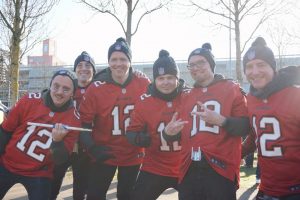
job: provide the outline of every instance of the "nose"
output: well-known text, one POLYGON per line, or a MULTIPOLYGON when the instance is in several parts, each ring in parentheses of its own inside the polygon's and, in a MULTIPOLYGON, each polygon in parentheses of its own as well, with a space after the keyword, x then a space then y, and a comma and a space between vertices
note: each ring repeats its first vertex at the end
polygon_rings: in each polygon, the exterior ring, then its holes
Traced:
POLYGON ((256 65, 254 65, 252 69, 252 74, 258 74, 259 72, 259 67, 256 65))

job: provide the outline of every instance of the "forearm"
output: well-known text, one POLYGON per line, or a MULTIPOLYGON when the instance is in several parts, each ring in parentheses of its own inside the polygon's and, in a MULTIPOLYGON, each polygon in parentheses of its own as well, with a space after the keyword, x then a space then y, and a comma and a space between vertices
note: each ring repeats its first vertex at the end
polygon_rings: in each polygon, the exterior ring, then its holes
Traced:
MULTIPOLYGON (((94 145, 95 145, 95 142, 94 142, 90 132, 86 131, 81 131, 80 134, 79 138, 81 143, 87 148, 88 148, 88 149, 94 145)), ((83 128, 92 129, 92 124, 90 123, 91 124, 86 123, 82 123, 82 126, 83 128)))
POLYGON ((248 117, 227 117, 225 121, 222 126, 226 131, 228 133, 232 135, 239 136, 245 136, 249 133, 250 129, 250 125, 248 117))
POLYGON ((135 146, 143 147, 147 147, 150 146, 151 142, 151 138, 149 134, 147 132, 139 131, 141 132, 135 131, 126 131, 126 137, 129 143, 135 146))

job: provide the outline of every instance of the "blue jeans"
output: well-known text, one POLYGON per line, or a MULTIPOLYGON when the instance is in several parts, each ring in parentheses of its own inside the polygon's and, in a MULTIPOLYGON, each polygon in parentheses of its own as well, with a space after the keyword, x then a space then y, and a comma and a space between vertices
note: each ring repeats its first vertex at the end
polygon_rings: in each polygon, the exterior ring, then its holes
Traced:
POLYGON ((29 200, 49 200, 50 193, 51 189, 51 182, 49 178, 41 177, 31 177, 19 175, 9 172, 4 166, 0 165, 0 199, 2 199, 10 188, 17 183, 19 183, 23 185, 27 191, 29 200))

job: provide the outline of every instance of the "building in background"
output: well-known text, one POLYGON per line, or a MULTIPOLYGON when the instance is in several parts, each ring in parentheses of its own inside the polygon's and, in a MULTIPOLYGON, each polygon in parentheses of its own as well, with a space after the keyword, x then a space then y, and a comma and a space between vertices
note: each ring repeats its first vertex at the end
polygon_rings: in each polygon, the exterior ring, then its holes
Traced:
MULTIPOLYGON (((48 87, 53 73, 59 69, 67 69, 73 72, 73 65, 66 65, 56 57, 56 45, 54 40, 48 39, 43 41, 43 52, 42 56, 28 56, 28 61, 27 66, 21 65, 19 73, 20 77, 19 82, 19 97, 20 97, 27 92, 38 92, 48 87)), ((216 65, 215 72, 221 74, 228 78, 236 79, 235 64, 235 60, 225 59, 216 59, 216 65)), ((185 80, 187 84, 191 86, 193 85, 193 81, 187 68, 186 67, 187 63, 186 59, 181 61, 176 61, 180 70, 180 77, 185 80)), ((139 70, 146 74, 152 80, 153 62, 136 62, 131 64, 134 68, 139 70)), ((281 56, 281 60, 282 66, 278 66, 279 68, 284 66, 293 65, 299 65, 300 61, 300 55, 289 55, 287 56, 281 56)), ((11 107, 10 102, 8 101, 10 94, 9 87, 5 87, 5 85, 1 83, 0 88, 0 99, 6 106, 11 107)), ((102 64, 96 64, 96 70, 99 71, 107 67, 107 63, 102 64)), ((244 76, 242 87, 248 92, 249 86, 247 81, 244 76)))
POLYGON ((56 44, 55 40, 49 39, 47 39, 43 41, 42 52, 42 56, 28 56, 27 59, 27 66, 33 67, 37 67, 46 66, 44 67, 51 66, 61 66, 66 64, 63 62, 57 57, 56 52, 56 44))

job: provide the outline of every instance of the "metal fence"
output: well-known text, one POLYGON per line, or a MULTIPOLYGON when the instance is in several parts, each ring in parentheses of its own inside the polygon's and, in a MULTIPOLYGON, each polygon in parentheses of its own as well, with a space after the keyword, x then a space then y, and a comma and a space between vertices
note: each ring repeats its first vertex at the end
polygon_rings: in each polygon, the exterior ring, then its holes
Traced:
MULTIPOLYGON (((52 76, 54 72, 60 69, 67 69, 73 72, 73 66, 69 65, 64 66, 49 66, 31 67, 25 66, 21 67, 19 73, 20 77, 19 84, 19 98, 23 95, 28 92, 38 92, 44 89, 49 87, 50 81, 52 76)), ((235 66, 235 61, 226 59, 217 59, 216 64, 215 73, 223 74, 227 78, 231 78, 236 79, 235 66)), ((0 86, 0 99, 5 106, 11 106, 10 97, 9 82, 2 82, 0 86)), ((180 77, 185 80, 187 84, 191 86, 193 83, 188 70, 186 67, 188 61, 175 61, 178 65, 180 72, 180 77)), ((152 80, 152 71, 153 63, 147 62, 141 63, 132 63, 133 68, 143 72, 152 80)), ((299 65, 300 61, 300 55, 296 56, 286 56, 279 62, 283 65, 279 67, 290 65, 299 65)), ((99 71, 107 67, 107 64, 96 64, 96 70, 99 71)), ((246 80, 243 85, 242 84, 243 88, 247 90, 249 86, 246 80)))

